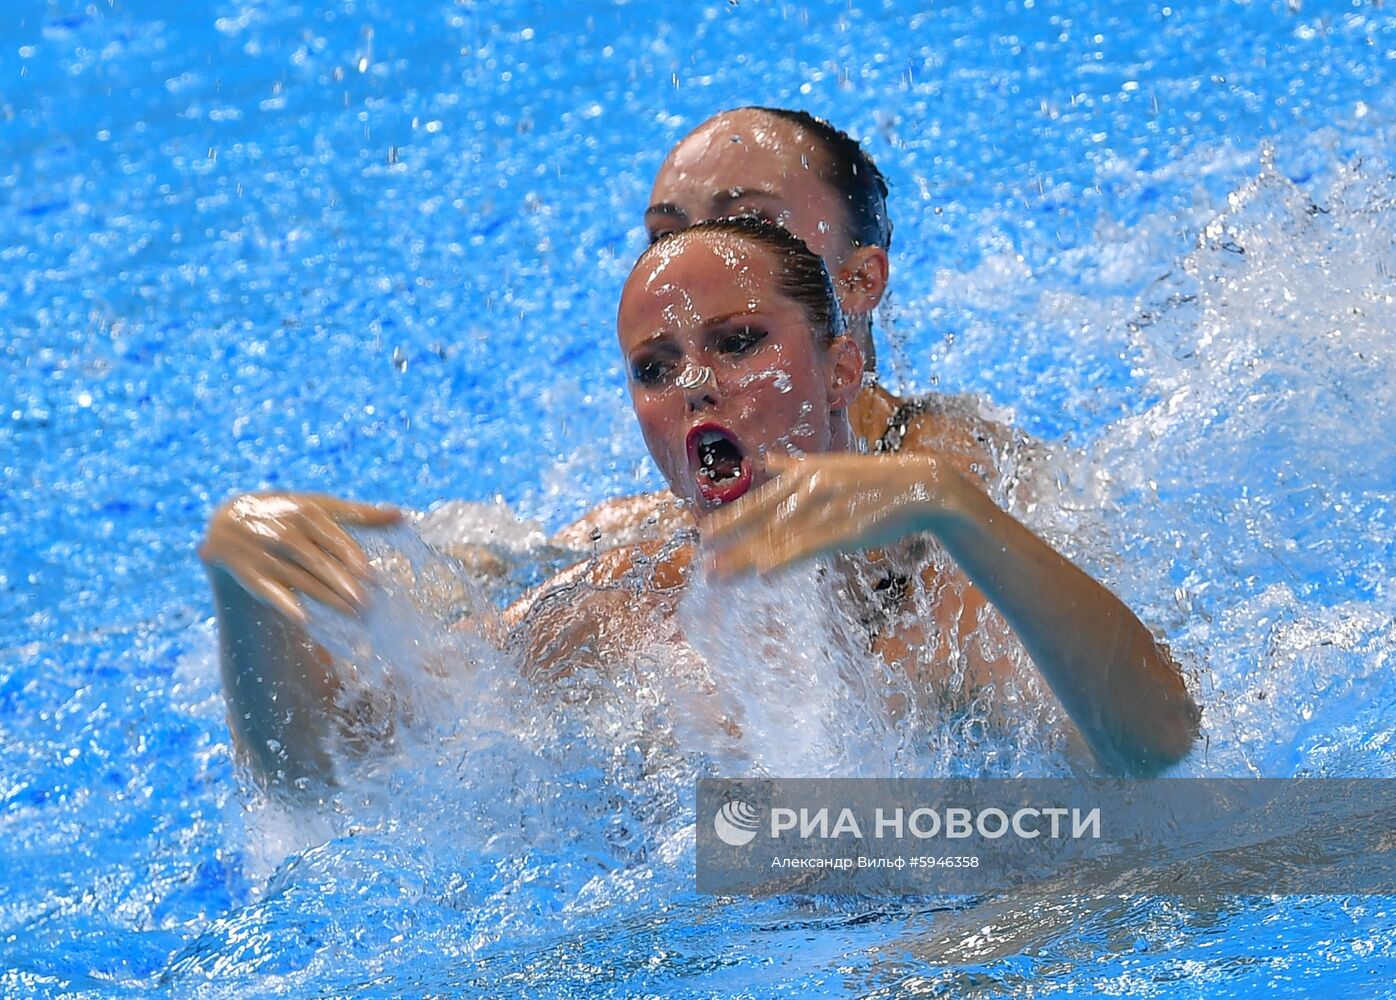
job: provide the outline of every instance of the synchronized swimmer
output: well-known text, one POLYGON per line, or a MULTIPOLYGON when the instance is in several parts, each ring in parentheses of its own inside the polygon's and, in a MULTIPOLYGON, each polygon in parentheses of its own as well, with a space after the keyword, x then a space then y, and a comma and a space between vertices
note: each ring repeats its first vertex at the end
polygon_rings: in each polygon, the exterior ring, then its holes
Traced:
MULTIPOLYGON (((844 170, 851 139, 797 113, 744 109, 714 118, 685 139, 665 163, 647 219, 654 240, 624 284, 617 326, 636 416, 671 496, 633 498, 594 514, 569 531, 614 543, 505 614, 527 669, 606 669, 595 635, 642 635, 659 620, 682 642, 673 614, 697 558, 718 576, 771 571, 821 554, 891 569, 880 576, 849 573, 851 598, 885 608, 870 628, 868 653, 905 672, 920 686, 937 683, 948 667, 934 635, 969 633, 988 604, 1004 618, 1102 766, 1117 773, 1154 774, 1185 756, 1197 736, 1198 711, 1167 652, 1121 601, 1000 508, 984 493, 982 475, 993 430, 933 406, 908 407, 863 376, 871 366, 870 312, 887 286, 889 233, 880 178, 870 161, 844 170), (657 587, 638 594, 615 586, 642 558, 657 587), (661 537, 695 524, 697 542, 664 543, 661 537), (920 541, 930 538, 954 560, 929 560, 920 541)), ((225 693, 235 742, 270 788, 330 774, 330 735, 351 725, 338 706, 339 683, 328 654, 310 639, 301 599, 310 598, 352 615, 364 602, 368 560, 342 526, 391 524, 396 510, 303 493, 237 497, 214 513, 202 552, 217 603, 225 693)), ((974 645, 963 651, 969 684, 1003 683, 1016 668, 974 645)))

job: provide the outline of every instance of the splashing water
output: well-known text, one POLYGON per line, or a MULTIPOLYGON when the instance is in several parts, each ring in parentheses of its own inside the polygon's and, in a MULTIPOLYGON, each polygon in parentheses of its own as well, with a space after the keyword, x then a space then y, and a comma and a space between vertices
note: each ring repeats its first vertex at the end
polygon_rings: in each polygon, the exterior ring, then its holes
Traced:
MULTIPOLYGON (((1201 773, 1234 773, 1237 767, 1273 775, 1307 770, 1305 735, 1322 692, 1388 700, 1392 693, 1378 682, 1391 610, 1388 580, 1395 550, 1387 527, 1392 509, 1396 398, 1391 342, 1396 325, 1391 172, 1381 161, 1341 165, 1326 186, 1301 190, 1263 157, 1260 174, 1229 196, 1226 209, 1203 227, 1196 249, 1140 298, 1128 328, 1152 404, 1108 427, 1089 450, 1089 461, 1069 474, 1068 506, 1096 511, 1090 533, 1101 551, 1127 554, 1132 598, 1200 673, 1209 750, 1195 765, 1201 773)), ((1387 774, 1390 766, 1371 759, 1365 767, 1387 774)))
POLYGON ((678 622, 688 642, 702 686, 734 728, 738 746, 717 760, 719 773, 758 773, 780 776, 886 774, 894 767, 900 741, 878 690, 879 672, 869 662, 866 636, 838 602, 825 565, 816 563, 792 569, 769 580, 754 578, 718 585, 702 574, 693 583, 679 607, 678 622))
MULTIPOLYGON (((385 583, 369 635, 321 622, 367 677, 393 677, 387 753, 346 762, 343 791, 314 816, 247 811, 236 793, 203 586, 191 552, 208 509, 231 490, 291 484, 426 505, 444 496, 502 497, 554 527, 604 497, 656 485, 625 407, 608 332, 616 290, 643 239, 637 215, 663 151, 712 110, 753 98, 812 108, 864 139, 888 172, 897 231, 888 378, 974 395, 990 418, 1032 434, 1033 467, 992 487, 1015 510, 1114 588, 1171 643, 1204 707, 1205 744, 1183 774, 1392 774, 1393 512, 1391 19, 1378 4, 1203 3, 1102 14, 1087 4, 1014 5, 1010 19, 977 4, 853 5, 827 24, 797 4, 579 11, 516 5, 332 3, 315 10, 230 0, 213 13, 193 5, 91 4, 70 13, 11 4, 0 127, 16 152, 0 172, 7 253, 0 298, 12 369, 0 415, 0 689, 5 881, 0 991, 8 995, 731 995, 1268 995, 1367 995, 1393 980, 1396 915, 1382 899, 1258 899, 1202 908, 1140 891, 1087 897, 1062 884, 953 904, 711 900, 693 894, 691 776, 706 767, 1012 772, 1059 765, 1050 716, 1029 735, 997 733, 972 705, 956 721, 925 713, 926 746, 906 747, 877 700, 897 686, 846 647, 858 634, 804 570, 736 594, 810 630, 767 678, 744 669, 711 621, 754 645, 771 640, 749 608, 701 580, 681 612, 714 664, 700 686, 668 643, 654 643, 606 679, 534 685, 509 658, 449 627, 461 605, 501 606, 565 560, 511 518, 457 547, 422 529, 449 561, 404 535, 390 542, 423 581, 385 583), (767 737, 799 723, 802 760, 767 737)), ((1014 716, 1032 720, 1030 673, 1014 716)))
MULTIPOLYGON (((269 880, 260 903, 242 910, 171 966, 178 978, 227 960, 263 974, 272 970, 238 943, 262 925, 318 912, 324 931, 346 887, 378 894, 382 931, 349 945, 372 966, 392 966, 445 940, 468 955, 494 950, 507 934, 535 935, 540 918, 571 935, 614 922, 614 908, 659 906, 686 897, 692 862, 691 780, 702 773, 782 775, 1060 773, 1061 726, 1026 661, 1019 689, 1000 693, 1014 725, 996 725, 989 705, 973 701, 946 715, 917 715, 908 679, 868 656, 866 632, 827 562, 726 586, 698 574, 677 606, 678 643, 672 627, 596 676, 538 684, 494 645, 502 631, 485 592, 469 573, 406 529, 368 541, 384 571, 372 611, 358 632, 324 614, 317 634, 354 664, 360 684, 392 690, 393 751, 346 768, 347 785, 317 824, 297 820, 300 840, 284 836, 285 816, 264 818, 263 839, 294 860, 269 880)), ((1075 447, 1038 445, 1026 467, 997 485, 1037 527, 1122 588, 1144 617, 1164 631, 1204 705, 1205 748, 1182 767, 1185 774, 1391 774, 1389 759, 1363 750, 1394 697, 1389 665, 1396 639, 1385 586, 1392 542, 1380 526, 1392 493, 1390 339, 1396 313, 1383 271, 1392 251, 1390 179, 1370 165, 1343 169, 1325 190, 1301 190, 1266 164, 1205 227, 1194 250, 1122 311, 1150 402, 1075 447)), ((952 913, 914 948, 948 942, 938 960, 993 962, 1086 921, 1163 929, 1176 919, 1163 902, 1129 915, 1108 906, 1046 914, 1037 895, 1009 894, 965 917, 985 932, 979 945, 952 913)), ((558 561, 528 524, 456 509, 432 539, 444 548, 504 536, 517 557, 558 561)), ((312 979, 326 958, 307 942, 302 953, 283 945, 276 956, 312 979)), ((972 636, 946 637, 948 651, 974 642, 1005 643, 1001 623, 986 619, 972 636)))

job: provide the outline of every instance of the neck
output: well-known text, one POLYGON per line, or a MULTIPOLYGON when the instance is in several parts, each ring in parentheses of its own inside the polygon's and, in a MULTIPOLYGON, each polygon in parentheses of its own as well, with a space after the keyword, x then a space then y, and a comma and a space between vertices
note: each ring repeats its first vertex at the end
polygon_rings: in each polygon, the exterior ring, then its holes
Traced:
POLYGON ((830 451, 854 451, 853 444, 854 439, 847 409, 831 413, 831 426, 830 451))
POLYGON ((875 346, 872 334, 872 320, 870 312, 847 316, 847 331, 854 339, 863 355, 864 371, 875 372, 877 363, 875 346))
POLYGON ((866 383, 847 411, 853 433, 870 445, 885 433, 889 422, 901 401, 878 382, 866 383))

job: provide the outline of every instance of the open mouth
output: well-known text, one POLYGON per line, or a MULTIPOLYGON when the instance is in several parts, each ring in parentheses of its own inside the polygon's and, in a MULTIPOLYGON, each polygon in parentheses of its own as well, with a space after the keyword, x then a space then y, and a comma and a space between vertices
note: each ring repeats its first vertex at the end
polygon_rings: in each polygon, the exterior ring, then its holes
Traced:
POLYGON ((710 506, 729 503, 741 496, 749 489, 752 481, 751 463, 746 457, 734 436, 724 428, 711 424, 702 424, 691 429, 687 438, 688 456, 700 496, 710 506))

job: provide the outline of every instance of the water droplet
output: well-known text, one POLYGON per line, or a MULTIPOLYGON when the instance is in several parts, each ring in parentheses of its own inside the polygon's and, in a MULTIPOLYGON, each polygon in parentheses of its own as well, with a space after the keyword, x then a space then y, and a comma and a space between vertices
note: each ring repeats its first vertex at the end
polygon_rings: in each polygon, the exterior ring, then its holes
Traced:
POLYGON ((400 347, 395 347, 392 354, 391 361, 395 369, 400 373, 404 373, 408 370, 409 361, 407 356, 400 347))

